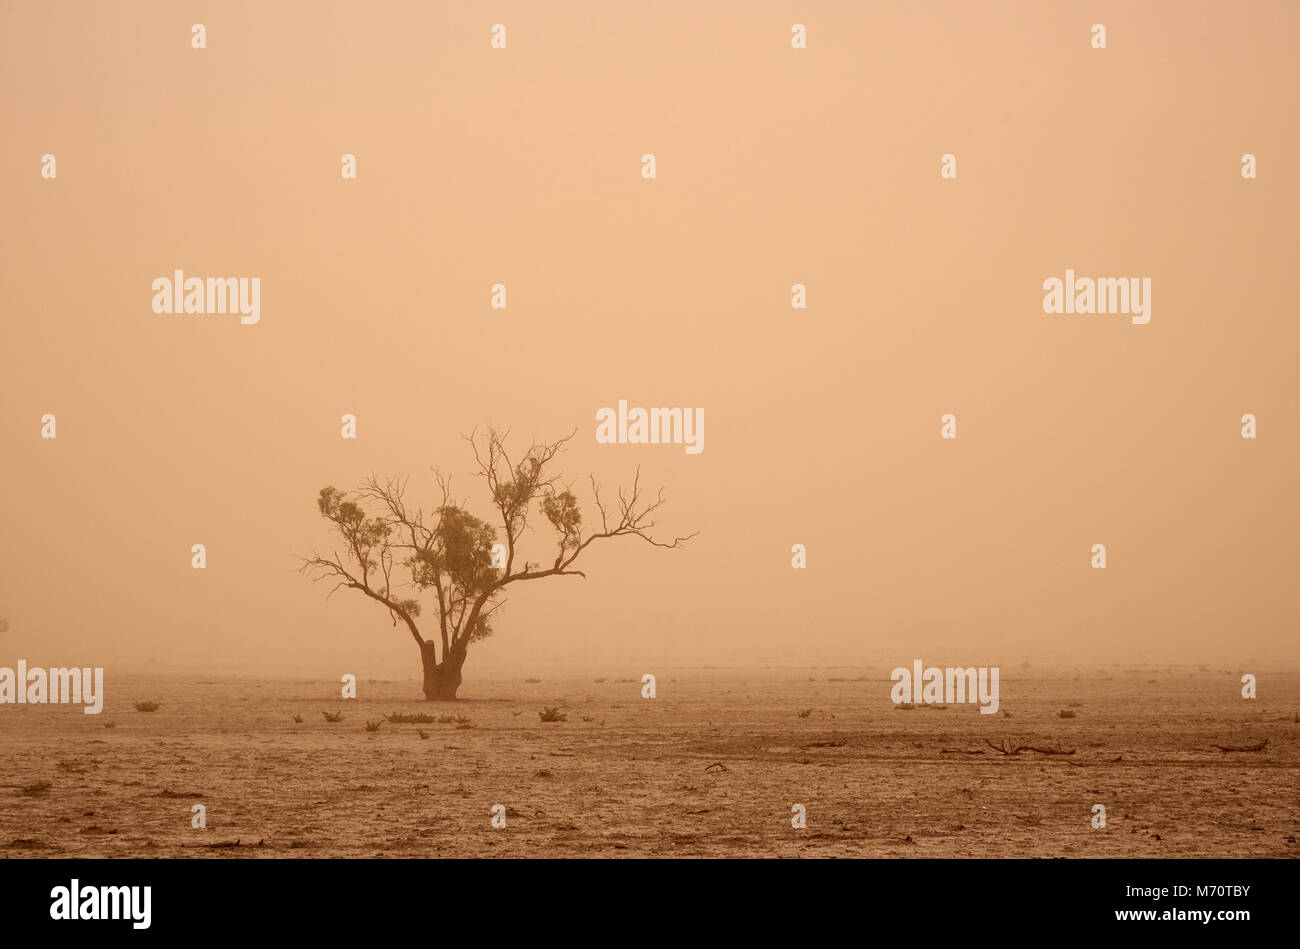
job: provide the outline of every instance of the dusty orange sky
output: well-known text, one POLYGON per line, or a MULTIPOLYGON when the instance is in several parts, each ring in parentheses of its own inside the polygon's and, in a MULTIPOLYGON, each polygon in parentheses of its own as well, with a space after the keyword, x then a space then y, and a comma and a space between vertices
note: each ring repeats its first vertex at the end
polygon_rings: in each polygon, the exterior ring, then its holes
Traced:
POLYGON ((669 488, 664 530, 702 535, 678 553, 625 543, 591 551, 587 576, 517 586, 491 640, 472 649, 466 674, 518 664, 942 662, 1295 661, 1300 555, 1295 297, 1300 9, 1289 3, 1017 3, 708 3, 704 4, 4 3, 0 6, 0 252, 0 433, 7 507, 0 553, 0 659, 131 667, 146 662, 295 673, 419 674, 417 650, 375 603, 307 583, 290 555, 329 541, 313 502, 322 485, 350 486, 370 471, 411 472, 430 500, 428 467, 442 466, 486 514, 460 433, 494 420, 525 438, 578 432, 564 470, 613 485, 634 471, 669 488), (1044 315, 1041 282, 1065 272, 1152 278, 1152 321, 1044 315), (179 267, 189 275, 261 277, 261 321, 154 314, 150 281, 179 267), (618 401, 705 409, 706 447, 596 445, 594 411, 618 401), (790 309, 791 284, 808 285, 808 310, 790 309), (957 155, 958 179, 939 179, 940 155, 957 155), (359 439, 340 439, 341 414, 358 416, 359 439), (808 570, 790 568, 791 544, 808 545, 808 570), (357 155, 358 180, 340 179, 341 154, 357 155), (939 417, 957 415, 958 439, 940 440, 939 417), (808 49, 790 48, 791 24, 808 25, 808 49), (1093 543, 1108 545, 1107 570, 1089 567, 1093 543), (488 306, 495 282, 508 286, 508 310, 488 306), (1258 180, 1240 178, 1244 152, 1258 156, 1258 180), (208 569, 190 569, 193 543, 207 545, 208 569), (507 49, 489 48, 492 24, 507 25, 507 49), (58 439, 40 438, 42 414, 57 415, 58 439), (1090 47, 1093 22, 1107 25, 1108 49, 1090 47), (1239 437, 1245 412, 1258 416, 1259 438, 1239 437), (190 48, 191 24, 207 26, 207 49, 190 48), (644 152, 656 154, 658 179, 641 179, 644 152), (58 178, 41 179, 42 154, 56 155, 58 178))

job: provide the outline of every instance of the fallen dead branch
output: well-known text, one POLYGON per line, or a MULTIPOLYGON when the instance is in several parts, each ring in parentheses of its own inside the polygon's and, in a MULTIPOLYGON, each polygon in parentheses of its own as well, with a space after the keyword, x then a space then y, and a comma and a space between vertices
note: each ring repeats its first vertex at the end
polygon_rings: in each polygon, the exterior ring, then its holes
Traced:
POLYGON ((232 842, 222 842, 192 845, 181 845, 188 848, 215 849, 222 849, 246 847, 262 847, 264 844, 264 838, 259 840, 256 844, 243 845, 240 838, 232 842))
POLYGON ((995 744, 989 739, 985 739, 986 743, 994 750, 1003 755, 1018 755, 1021 751, 1025 750, 1025 745, 1013 744, 1009 739, 1003 738, 999 744, 995 744))
POLYGON ((1214 747, 1225 753, 1230 752, 1259 752, 1264 750, 1270 741, 1267 738, 1255 745, 1243 746, 1227 746, 1215 744, 1214 747))
POLYGON ((1032 746, 1026 746, 1026 750, 1048 755, 1074 755, 1077 749, 1072 748, 1067 750, 1062 748, 1059 744, 1055 749, 1032 746))
POLYGON ((1010 739, 1003 738, 999 744, 995 744, 987 738, 986 743, 996 751, 1003 755, 1014 756, 1026 751, 1047 755, 1061 755, 1065 756, 1074 755, 1078 749, 1065 749, 1059 745, 1055 748, 1049 748, 1017 743, 1013 743, 1010 739))

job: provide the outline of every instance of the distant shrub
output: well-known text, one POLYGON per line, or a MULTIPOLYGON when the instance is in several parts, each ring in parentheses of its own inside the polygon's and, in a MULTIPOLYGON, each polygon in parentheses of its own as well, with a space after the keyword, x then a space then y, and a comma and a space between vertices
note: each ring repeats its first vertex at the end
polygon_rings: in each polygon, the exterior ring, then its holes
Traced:
POLYGON ((390 715, 382 716, 386 721, 392 724, 419 724, 434 723, 435 719, 433 716, 425 713, 406 714, 394 712, 390 715))
POLYGON ((914 703, 896 703, 895 706, 896 710, 912 710, 916 707, 914 703))
POLYGON ((1064 719, 1075 718, 1077 714, 1073 709, 1060 709, 1057 713, 1058 717, 1064 719))
POLYGON ((427 732, 423 730, 417 730, 418 735, 421 740, 426 740, 431 737, 431 733, 427 732))
POLYGON ((142 712, 151 712, 155 711, 160 707, 159 703, 152 701, 133 702, 135 710, 142 712))
POLYGON ((542 680, 539 678, 525 678, 525 683, 533 684, 540 683, 542 680))
POLYGON ((798 717, 802 719, 808 718, 812 713, 813 709, 809 708, 807 709, 803 709, 798 711, 798 717))
POLYGON ((116 721, 106 721, 102 723, 104 728, 112 728, 116 727, 116 721))
POLYGON ((437 723, 442 724, 451 724, 455 722, 455 717, 449 714, 448 714, 438 716, 437 723))
POLYGON ((538 714, 542 722, 559 722, 567 720, 567 715, 559 711, 558 707, 545 707, 543 711, 538 714))
POLYGON ((342 712, 337 712, 333 713, 329 712, 323 712, 322 714, 327 722, 339 722, 343 720, 344 716, 342 712))
POLYGON ((304 720, 302 714, 295 714, 293 717, 293 721, 296 723, 302 723, 304 720))
POLYGON ((455 724, 462 726, 468 725, 471 723, 471 719, 467 716, 463 715, 456 715, 453 720, 455 724))
POLYGON ((366 732, 378 732, 384 722, 381 720, 367 720, 364 725, 366 732))

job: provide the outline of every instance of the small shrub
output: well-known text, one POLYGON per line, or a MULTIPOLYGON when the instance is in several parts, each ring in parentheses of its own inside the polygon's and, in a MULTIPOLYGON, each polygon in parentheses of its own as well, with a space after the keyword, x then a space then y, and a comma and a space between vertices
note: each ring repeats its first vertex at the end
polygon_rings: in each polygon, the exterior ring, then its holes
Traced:
POLYGON ((323 715, 326 721, 334 723, 342 721, 344 717, 343 712, 337 712, 333 713, 329 712, 322 712, 323 715))
POLYGON ((102 723, 104 728, 116 728, 116 721, 106 721, 102 723))
POLYGON ((539 678, 526 678, 524 683, 533 684, 540 683, 542 680, 539 678))
POLYGON ((384 722, 380 720, 367 720, 364 725, 366 732, 378 732, 384 722))
POLYGON ((543 711, 538 714, 542 722, 556 722, 567 721, 567 715, 559 711, 558 707, 545 707, 543 711))
POLYGON ((395 712, 390 715, 382 716, 386 721, 392 724, 421 724, 434 723, 435 720, 433 716, 425 713, 406 714, 395 712))
POLYGON ((1058 717, 1064 719, 1075 718, 1077 714, 1073 709, 1060 709, 1057 713, 1058 717))
POLYGON ((813 709, 809 708, 807 709, 803 709, 798 711, 798 717, 802 719, 809 718, 812 713, 813 709))
POLYGON ((426 740, 431 737, 431 733, 427 732, 423 730, 417 730, 418 735, 421 740, 426 740))
POLYGON ((455 717, 449 714, 441 715, 437 718, 437 724, 451 724, 455 722, 455 717))
POLYGON ((152 701, 143 701, 133 703, 136 710, 142 712, 151 712, 155 711, 160 707, 159 703, 152 701))
POLYGON ((304 720, 302 714, 295 714, 293 717, 293 721, 296 723, 302 723, 304 720))

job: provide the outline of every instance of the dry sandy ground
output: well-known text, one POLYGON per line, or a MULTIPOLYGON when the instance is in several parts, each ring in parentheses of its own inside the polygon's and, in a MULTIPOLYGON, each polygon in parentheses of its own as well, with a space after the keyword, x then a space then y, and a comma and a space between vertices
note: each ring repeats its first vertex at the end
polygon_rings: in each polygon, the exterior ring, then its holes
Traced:
POLYGON ((639 672, 545 675, 540 682, 478 676, 470 665, 462 702, 420 702, 417 682, 359 682, 359 699, 343 701, 336 682, 248 678, 111 677, 104 714, 88 717, 76 706, 0 706, 0 854, 11 856, 834 856, 1294 856, 1300 853, 1300 674, 1258 671, 1261 698, 1242 700, 1238 671, 1136 668, 1060 672, 1002 669, 1002 715, 980 716, 975 705, 904 711, 889 703, 888 669, 660 670, 657 699, 641 699, 639 672), (392 711, 468 715, 472 724, 386 725, 371 734, 363 724, 392 711), (984 742, 1006 737, 1045 747, 1076 748, 1074 756, 999 755, 984 742), (568 721, 543 724, 537 712, 545 705, 562 705, 568 721), (1268 738, 1264 752, 1221 752, 1212 745, 1249 745, 1268 738), (499 802, 507 807, 507 828, 492 830, 490 809, 499 802), (791 829, 791 805, 806 805, 808 829, 791 829), (191 805, 207 808, 207 829, 191 829, 191 805), (1094 802, 1107 807, 1107 828, 1089 826, 1094 802), (133 701, 161 701, 153 713, 136 712, 133 701), (343 710, 344 721, 327 723, 324 710, 343 710), (1076 718, 1056 716, 1072 705, 1076 718))

